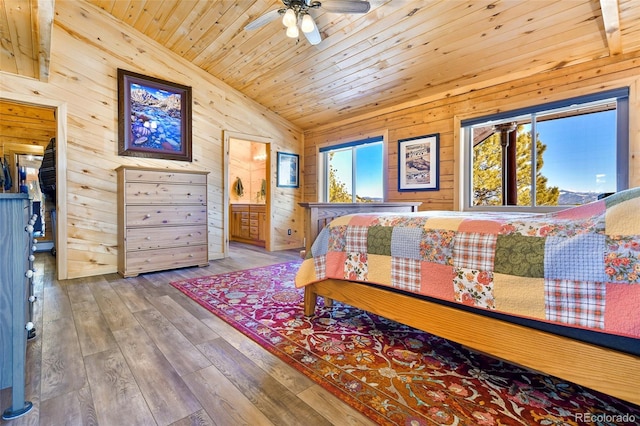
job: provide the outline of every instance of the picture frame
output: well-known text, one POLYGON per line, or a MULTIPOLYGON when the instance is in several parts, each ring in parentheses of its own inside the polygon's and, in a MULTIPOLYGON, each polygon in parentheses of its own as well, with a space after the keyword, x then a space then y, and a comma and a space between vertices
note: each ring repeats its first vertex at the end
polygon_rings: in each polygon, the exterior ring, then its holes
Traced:
POLYGON ((192 91, 191 87, 124 70, 119 68, 117 72, 118 88, 118 155, 184 161, 192 162, 192 91))
POLYGON ((277 187, 284 187, 299 188, 299 155, 290 153, 277 152, 277 187))
POLYGON ((398 191, 435 191, 439 190, 439 133, 398 140, 398 191))

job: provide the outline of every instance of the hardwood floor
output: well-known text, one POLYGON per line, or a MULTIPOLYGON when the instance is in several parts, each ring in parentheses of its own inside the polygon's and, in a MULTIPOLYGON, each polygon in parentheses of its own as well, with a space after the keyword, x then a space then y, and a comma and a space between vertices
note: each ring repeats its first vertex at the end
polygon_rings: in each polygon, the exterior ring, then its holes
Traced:
MULTIPOLYGON (((211 261, 207 268, 192 268, 153 273, 125 279, 115 274, 57 282, 54 278, 54 259, 48 252, 36 254, 35 292, 38 299, 34 305, 36 337, 27 344, 26 397, 35 407, 25 416, 4 423, 8 425, 340 425, 368 425, 372 422, 169 285, 173 281, 278 263, 299 258, 299 251, 267 252, 259 248, 233 243, 228 258, 211 261)), ((11 406, 10 388, 0 392, 1 410, 11 406)))

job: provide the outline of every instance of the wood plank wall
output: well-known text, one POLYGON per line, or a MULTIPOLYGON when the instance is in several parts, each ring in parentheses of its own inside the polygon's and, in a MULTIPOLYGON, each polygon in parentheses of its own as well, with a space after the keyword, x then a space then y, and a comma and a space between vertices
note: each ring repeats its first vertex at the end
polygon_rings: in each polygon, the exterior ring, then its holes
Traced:
MULTIPOLYGON (((50 78, 47 83, 0 72, 0 97, 56 100, 66 103, 67 115, 58 119, 66 120, 66 162, 67 218, 57 218, 60 224, 66 221, 67 241, 67 257, 61 260, 67 267, 63 279, 117 272, 117 249, 116 166, 131 165, 209 171, 209 258, 214 259, 224 256, 224 226, 227 216, 224 206, 224 174, 223 131, 239 132, 273 139, 272 150, 301 153, 302 133, 299 129, 172 53, 107 15, 102 10, 84 2, 58 0, 55 4, 55 19, 51 52, 50 78), (121 157, 117 155, 117 67, 193 87, 193 163, 186 162, 121 157)), ((271 233, 273 250, 303 246, 303 213, 297 204, 302 199, 302 189, 278 188, 272 195, 271 233), (296 230, 291 237, 285 232, 289 227, 296 230)), ((270 177, 272 188, 276 187, 275 174, 270 177)), ((275 155, 272 156, 271 170, 275 170, 275 155)))
POLYGON ((477 86, 464 86, 464 82, 460 82, 460 87, 455 91, 408 103, 376 113, 370 113, 355 119, 348 120, 304 132, 304 202, 318 202, 317 185, 318 150, 322 147, 340 142, 353 141, 388 132, 388 164, 386 201, 421 201, 420 210, 458 210, 461 186, 459 127, 460 120, 602 91, 625 86, 630 87, 630 187, 640 186, 640 59, 634 53, 590 62, 484 88, 477 86), (440 190, 436 192, 397 192, 398 161, 397 154, 398 140, 433 133, 440 133, 440 190))

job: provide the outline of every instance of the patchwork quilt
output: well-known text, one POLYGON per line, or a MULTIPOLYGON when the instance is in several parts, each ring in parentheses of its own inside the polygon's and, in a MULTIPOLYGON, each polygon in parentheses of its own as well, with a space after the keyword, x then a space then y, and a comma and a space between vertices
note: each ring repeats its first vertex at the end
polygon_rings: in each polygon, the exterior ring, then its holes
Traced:
POLYGON ((347 215, 333 220, 319 234, 296 276, 296 287, 329 278, 374 283, 445 300, 512 315, 618 335, 640 338, 640 186, 588 204, 548 214, 429 211, 413 213, 380 213, 347 215))

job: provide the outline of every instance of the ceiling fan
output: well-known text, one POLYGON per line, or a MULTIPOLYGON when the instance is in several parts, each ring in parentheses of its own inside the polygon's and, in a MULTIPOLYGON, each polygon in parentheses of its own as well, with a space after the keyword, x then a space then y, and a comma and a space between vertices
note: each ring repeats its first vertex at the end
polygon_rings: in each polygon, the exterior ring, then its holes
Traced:
POLYGON ((282 0, 284 7, 270 11, 264 14, 251 22, 244 27, 245 30, 252 30, 257 29, 275 20, 281 16, 283 24, 287 27, 286 33, 287 37, 296 38, 299 36, 298 24, 310 44, 315 45, 319 43, 322 39, 319 31, 313 17, 309 14, 309 10, 322 8, 328 12, 335 13, 367 13, 370 9, 370 5, 369 1, 359 0, 325 0, 321 1, 313 0, 282 0))

